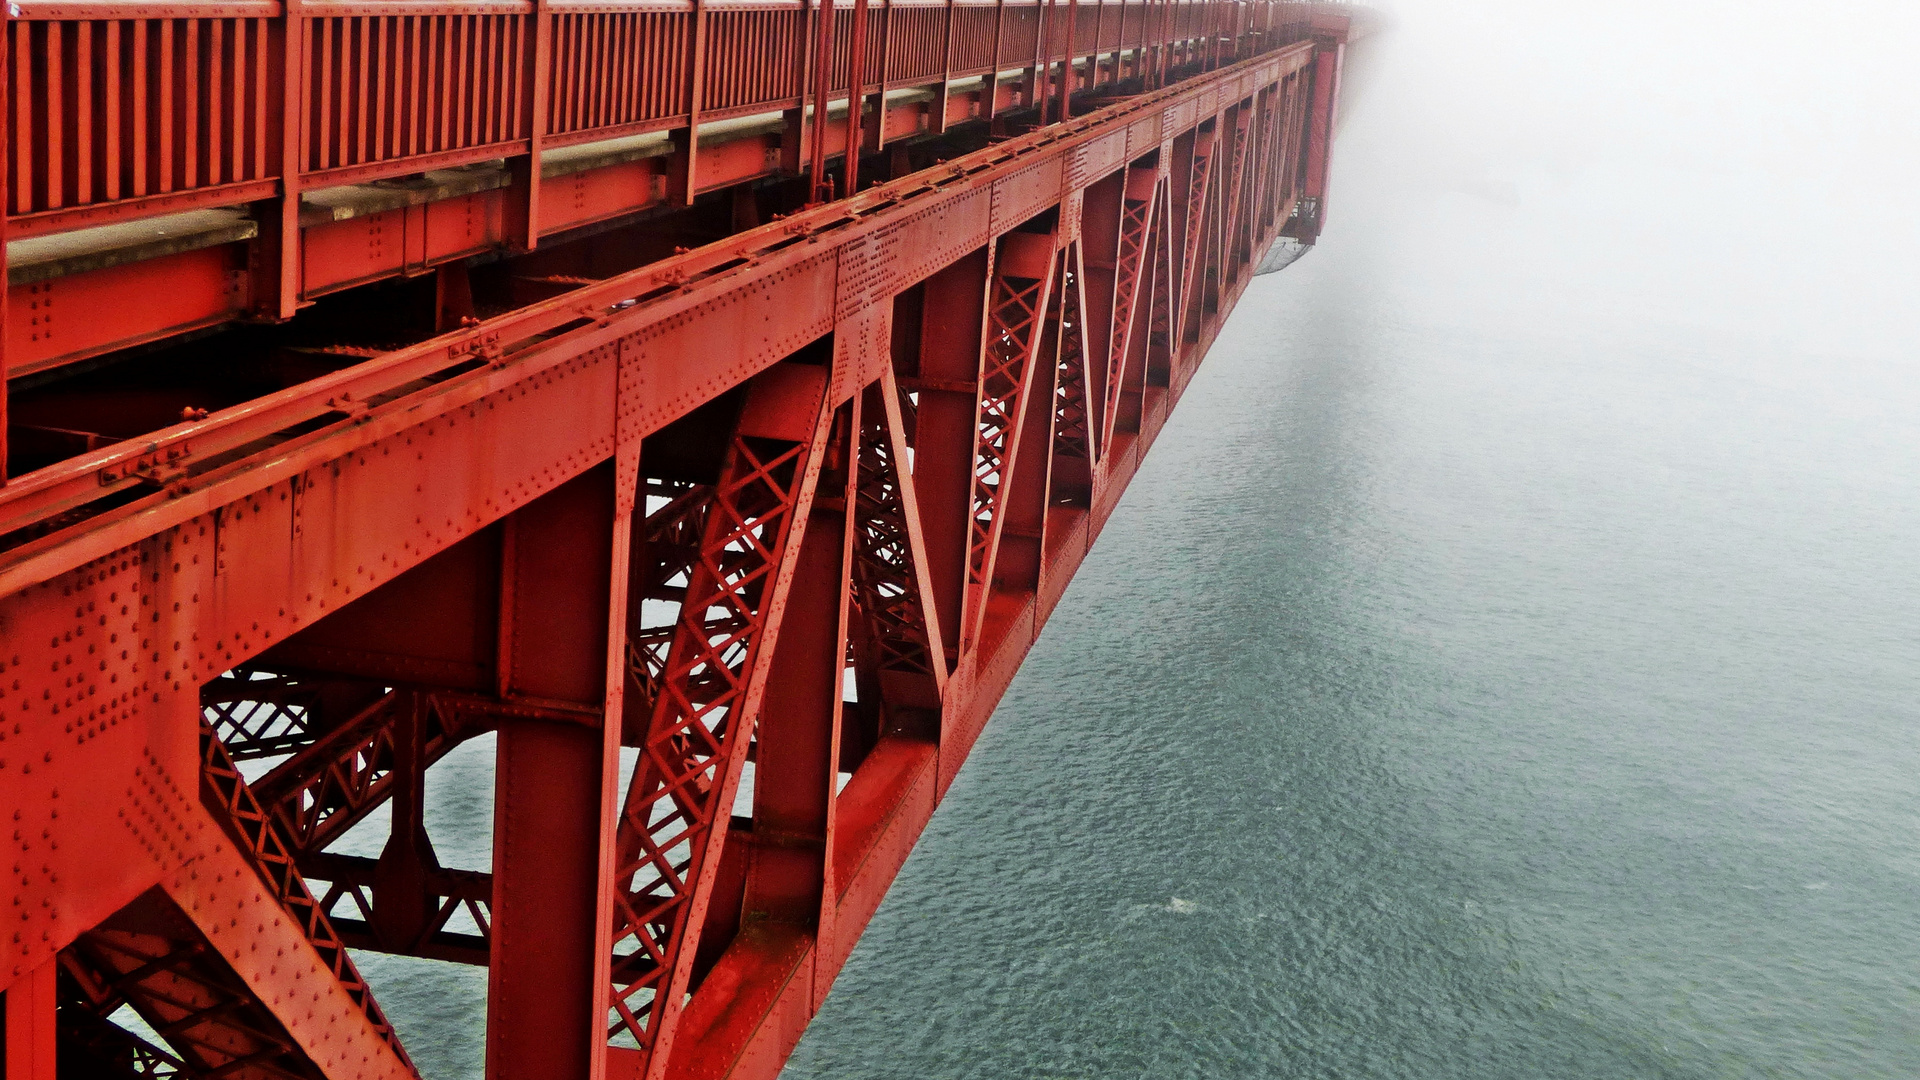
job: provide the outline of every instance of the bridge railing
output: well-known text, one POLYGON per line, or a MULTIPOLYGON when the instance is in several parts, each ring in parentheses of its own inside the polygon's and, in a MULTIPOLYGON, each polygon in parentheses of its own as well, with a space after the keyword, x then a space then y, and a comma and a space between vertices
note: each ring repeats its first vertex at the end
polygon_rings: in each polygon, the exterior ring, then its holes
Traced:
MULTIPOLYGON (((805 106, 819 7, 801 0, 316 0, 152 4, 30 0, 13 6, 5 33, 6 234, 19 237, 206 206, 235 205, 341 183, 364 182, 642 132, 693 128, 701 122, 805 106)), ((1310 4, 1265 0, 870 0, 861 91, 940 86, 1000 71, 1042 66, 1164 48, 1180 63, 1217 64, 1306 37, 1310 4)), ((829 99, 846 96, 855 13, 853 0, 834 0, 829 99)))

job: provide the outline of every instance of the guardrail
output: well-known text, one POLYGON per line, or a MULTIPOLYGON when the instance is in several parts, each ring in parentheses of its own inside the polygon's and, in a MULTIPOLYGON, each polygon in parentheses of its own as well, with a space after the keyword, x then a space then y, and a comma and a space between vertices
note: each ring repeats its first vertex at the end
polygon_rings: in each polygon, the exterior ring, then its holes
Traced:
MULTIPOLYGON (((132 4, 35 0, 13 6, 6 41, 7 235, 17 237, 204 206, 250 202, 304 188, 388 178, 477 161, 538 155, 540 149, 808 105, 821 6, 801 0, 387 0, 132 4)), ((1231 61, 1305 36, 1309 4, 1249 0, 836 0, 830 36, 829 97, 846 97, 852 51, 861 49, 863 92, 945 84, 994 72, 1152 50, 1158 62, 1231 61)), ((1085 64, 1091 86, 1103 67, 1085 64)))

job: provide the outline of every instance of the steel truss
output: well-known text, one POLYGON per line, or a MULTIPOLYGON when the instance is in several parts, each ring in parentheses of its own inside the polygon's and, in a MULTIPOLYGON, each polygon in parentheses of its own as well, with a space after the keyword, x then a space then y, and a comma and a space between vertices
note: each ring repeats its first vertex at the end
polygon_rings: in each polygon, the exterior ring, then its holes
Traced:
MULTIPOLYGON (((1320 15, 1312 41, 1254 56, 1220 36, 1216 68, 626 274, 609 277, 144 440, 104 448, 0 489, 0 791, 13 828, 0 967, 6 1012, 5 1080, 50 1080, 61 1056, 109 1076, 410 1077, 416 1072, 348 950, 378 950, 487 966, 490 1077, 772 1077, 793 1046, 1266 249, 1287 230, 1319 229, 1333 80, 1347 17, 1320 15), (424 776, 451 751, 481 735, 494 739, 496 780, 491 867, 445 867, 422 818, 424 776), (391 821, 378 859, 329 849, 383 807, 391 821)), ((1078 71, 1037 64, 1061 117, 1078 71)))

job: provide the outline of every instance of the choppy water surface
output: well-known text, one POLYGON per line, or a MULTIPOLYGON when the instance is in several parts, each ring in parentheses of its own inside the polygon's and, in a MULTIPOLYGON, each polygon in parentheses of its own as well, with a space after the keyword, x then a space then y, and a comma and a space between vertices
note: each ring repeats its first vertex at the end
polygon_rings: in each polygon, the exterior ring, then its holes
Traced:
MULTIPOLYGON (((1914 374, 1920 233, 1907 189, 1918 141, 1888 61, 1914 19, 1892 8, 1731 5, 1567 7, 1479 5, 1403 11, 1341 136, 1332 225, 1319 251, 1249 292, 889 895, 785 1074, 794 1080, 909 1077, 1888 1078, 1920 1075, 1920 500, 1920 385, 1914 374)), ((432 1076, 479 1075, 484 972, 369 957, 376 988, 432 1076)), ((436 834, 485 834, 489 746, 476 744, 432 778, 436 834)), ((482 846, 447 861, 484 868, 482 846)))

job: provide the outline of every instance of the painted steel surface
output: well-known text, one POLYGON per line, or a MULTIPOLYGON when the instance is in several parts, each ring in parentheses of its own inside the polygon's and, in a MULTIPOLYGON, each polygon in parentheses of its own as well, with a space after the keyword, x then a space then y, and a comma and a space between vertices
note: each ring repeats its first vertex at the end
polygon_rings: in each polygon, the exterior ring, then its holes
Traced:
MULTIPOLYGON (((1348 18, 1321 9, 1300 42, 1267 49, 1250 5, 1088 6, 1058 5, 1103 48, 1106 10, 1221 19, 1200 72, 1074 117, 1060 93, 1050 123, 942 164, 134 441, 91 450, 0 486, 0 804, 11 826, 0 954, 7 1080, 51 1079, 56 1057, 109 1076, 410 1076, 415 1070, 347 952, 358 947, 488 966, 490 1077, 773 1076, 796 1041, 1058 598, 1268 248, 1283 234, 1311 242, 1319 229, 1334 78, 1348 18), (441 867, 421 814, 424 773, 458 743, 491 731, 499 741, 492 872, 441 867), (391 808, 391 836, 377 860, 325 849, 380 806, 391 808), (155 1046, 106 1019, 125 1006, 162 1036, 155 1046)), ((486 100, 530 17, 565 25, 569 8, 498 3, 302 7, 309 70, 344 79, 343 41, 391 66, 351 69, 372 91, 308 103, 349 102, 367 118, 300 147, 302 171, 356 168, 396 148, 497 147, 535 117, 577 116, 549 95, 527 114, 486 100), (466 35, 466 82, 410 72, 437 34, 466 35), (378 115, 397 102, 466 117, 451 126, 379 129, 378 115)), ((206 17, 190 61, 226 65, 196 85, 263 90, 281 8, 138 9, 172 35, 206 17)), ((172 177, 251 183, 251 113, 220 116, 186 144, 222 151, 172 177)), ((916 45, 954 72, 959 16, 1002 9, 872 4, 842 14, 936 12, 916 45)), ((620 14, 630 27, 561 37, 588 57, 624 32, 652 42, 688 8, 664 4, 620 14)), ((624 124, 657 105, 637 89, 567 123, 624 124)), ((103 12, 44 4, 47 28, 15 22, 15 40, 103 12)), ((72 174, 34 174, 29 198, 73 197, 72 174)), ((698 92, 758 108, 762 99, 721 79, 698 92)), ((798 19, 801 8, 769 3, 733 14, 798 19)), ((1024 101, 1049 119, 1044 65, 1024 101)), ((119 196, 142 198, 120 161, 119 196)))

